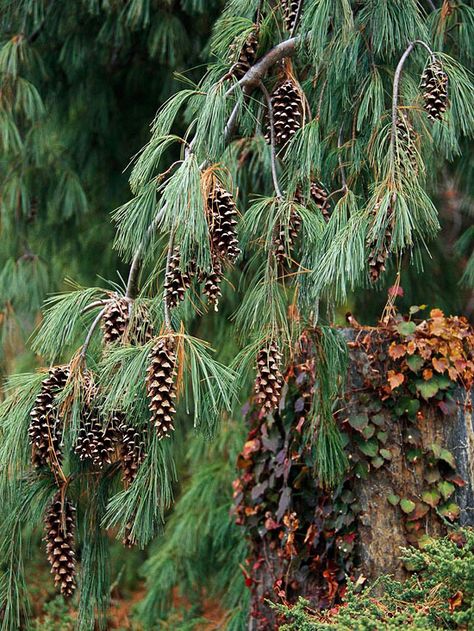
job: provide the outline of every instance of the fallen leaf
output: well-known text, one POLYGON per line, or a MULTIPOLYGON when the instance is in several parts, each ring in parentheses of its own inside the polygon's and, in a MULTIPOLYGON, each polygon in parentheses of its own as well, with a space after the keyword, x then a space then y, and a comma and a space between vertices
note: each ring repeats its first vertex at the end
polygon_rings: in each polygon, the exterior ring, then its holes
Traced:
POLYGON ((405 376, 401 373, 397 373, 393 370, 389 370, 387 376, 388 381, 390 385, 391 390, 393 390, 400 386, 405 380, 405 376))

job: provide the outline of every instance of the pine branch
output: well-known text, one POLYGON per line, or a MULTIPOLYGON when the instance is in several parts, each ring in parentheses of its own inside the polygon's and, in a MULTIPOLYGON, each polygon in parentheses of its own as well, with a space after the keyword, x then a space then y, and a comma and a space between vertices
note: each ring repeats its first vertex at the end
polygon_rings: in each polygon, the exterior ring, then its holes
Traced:
POLYGON ((276 197, 281 200, 282 195, 278 180, 276 165, 275 136, 274 117, 272 100, 268 91, 262 81, 261 81, 259 85, 262 92, 266 100, 268 112, 270 130, 271 146, 271 166, 272 176, 276 197))

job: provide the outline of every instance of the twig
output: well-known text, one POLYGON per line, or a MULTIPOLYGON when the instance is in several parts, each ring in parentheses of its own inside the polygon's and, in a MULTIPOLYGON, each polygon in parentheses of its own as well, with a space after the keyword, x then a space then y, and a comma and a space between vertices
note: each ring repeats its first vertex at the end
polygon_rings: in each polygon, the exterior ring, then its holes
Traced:
POLYGON ((272 176, 276 197, 281 200, 282 195, 278 180, 276 165, 275 138, 273 107, 270 95, 263 82, 260 82, 260 88, 267 102, 268 114, 270 130, 271 150, 271 166, 272 176))
POLYGON ((82 315, 88 312, 97 307, 102 306, 108 303, 110 301, 108 300, 98 300, 91 303, 83 308, 80 313, 82 315))
POLYGON ((342 138, 343 126, 341 125, 338 136, 338 141, 337 143, 339 152, 338 153, 338 158, 339 166, 341 177, 341 183, 344 190, 347 191, 347 184, 344 164, 342 163, 341 149, 343 144, 342 142, 342 138))
POLYGON ((101 320, 106 308, 104 307, 97 315, 90 327, 86 337, 80 353, 80 358, 82 361, 85 360, 86 354, 94 333, 101 320))
MULTIPOLYGON (((167 298, 167 292, 165 287, 163 294, 164 321, 167 329, 171 330, 172 328, 170 312, 169 304, 167 298)), ((165 280, 169 274, 172 255, 174 244, 174 235, 175 233, 173 229, 170 234, 167 256, 165 274, 165 280)))
POLYGON ((391 145, 392 162, 395 162, 396 127, 398 119, 398 105, 400 80, 403 67, 407 59, 417 44, 423 46, 427 51, 432 59, 436 57, 431 49, 423 40, 415 40, 410 43, 400 59, 395 72, 393 84, 392 109, 391 145))

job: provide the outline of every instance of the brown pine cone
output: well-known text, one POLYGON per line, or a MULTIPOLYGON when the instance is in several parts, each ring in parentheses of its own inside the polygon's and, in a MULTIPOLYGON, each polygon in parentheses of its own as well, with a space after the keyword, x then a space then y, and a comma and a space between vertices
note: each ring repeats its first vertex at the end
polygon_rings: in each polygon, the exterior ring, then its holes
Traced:
POLYGON ((122 475, 125 486, 128 487, 135 479, 139 468, 146 456, 145 449, 145 444, 141 433, 135 428, 126 424, 123 420, 122 414, 120 417, 116 416, 118 424, 119 445, 120 457, 122 468, 122 475))
POLYGON ((150 362, 147 372, 146 386, 152 420, 155 425, 159 439, 169 437, 174 429, 174 423, 176 391, 177 359, 175 338, 170 335, 159 339, 151 351, 149 358, 150 362))
POLYGON ((103 314, 101 324, 103 332, 103 338, 105 343, 113 343, 122 339, 129 322, 129 304, 128 300, 117 296, 108 303, 103 314))
POLYGON ((75 508, 67 498, 62 501, 61 491, 58 491, 54 497, 45 517, 45 536, 47 556, 51 567, 51 572, 54 576, 54 582, 65 598, 70 598, 76 589, 75 573, 76 575, 74 543, 75 523, 75 508))
POLYGON ((235 202, 231 193, 225 190, 217 181, 209 193, 207 202, 208 210, 208 221, 211 240, 211 248, 213 256, 233 263, 240 253, 236 230, 237 220, 238 215, 235 202))
MULTIPOLYGON (((234 76, 238 79, 242 78, 256 61, 257 52, 259 40, 258 35, 258 29, 254 29, 248 36, 239 52, 236 60, 229 73, 229 75, 234 76)), ((231 51, 233 57, 235 58, 235 49, 231 51)))
POLYGON ((432 121, 441 120, 448 105, 448 77, 441 64, 438 60, 433 60, 425 69, 421 78, 421 88, 424 101, 424 107, 428 116, 432 121))
POLYGON ((47 378, 43 380, 40 392, 30 413, 29 438, 32 445, 32 462, 35 467, 48 466, 54 470, 61 464, 62 458, 61 446, 62 436, 62 423, 55 400, 56 395, 60 393, 64 387, 69 376, 69 368, 65 366, 58 366, 51 369, 47 378))
POLYGON ((190 287, 192 274, 188 271, 181 271, 180 266, 181 257, 180 254, 179 247, 175 247, 170 259, 170 264, 166 274, 164 283, 165 293, 165 299, 170 309, 176 307, 178 303, 184 300, 186 290, 190 287))
POLYGON ((283 376, 280 370, 281 365, 282 355, 276 342, 271 342, 268 346, 261 349, 257 356, 257 374, 254 387, 256 396, 255 399, 257 404, 260 408, 262 413, 268 414, 277 409, 280 401, 283 384, 283 376))
MULTIPOLYGON (((294 82, 290 79, 286 79, 285 81, 276 87, 271 96, 271 100, 273 111, 273 115, 275 138, 275 144, 283 148, 291 139, 301 127, 303 123, 303 103, 301 95, 294 82)), ((265 135, 267 142, 271 143, 271 136, 270 129, 268 129, 265 135)))

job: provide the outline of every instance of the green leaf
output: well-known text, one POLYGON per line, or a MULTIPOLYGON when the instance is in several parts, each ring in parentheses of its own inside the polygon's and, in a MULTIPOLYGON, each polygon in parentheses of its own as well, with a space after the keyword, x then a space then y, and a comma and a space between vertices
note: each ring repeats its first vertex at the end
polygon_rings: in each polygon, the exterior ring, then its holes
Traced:
POLYGON ((383 466, 384 463, 384 459, 379 456, 374 457, 376 458, 371 459, 371 464, 374 468, 378 469, 383 466))
POLYGON ((414 333, 416 329, 416 324, 413 322, 408 322, 402 321, 404 322, 400 322, 397 326, 397 329, 400 334, 406 336, 410 335, 414 333))
POLYGON ((455 489, 455 485, 453 483, 443 480, 438 483, 437 486, 444 500, 450 499, 449 498, 454 493, 455 489))
POLYGON ((443 448, 441 451, 439 455, 439 459, 447 463, 448 464, 454 469, 456 468, 456 465, 454 457, 452 453, 448 450, 443 448))
POLYGON ((412 501, 407 498, 403 498, 400 502, 400 506, 403 512, 407 514, 409 514, 413 512, 416 506, 415 502, 412 501))
POLYGON ((431 398, 437 394, 439 390, 439 388, 436 377, 428 381, 418 380, 415 385, 417 389, 425 400, 427 400, 431 398))
POLYGON ((441 506, 438 510, 441 515, 452 521, 456 520, 460 514, 460 509, 458 505, 454 502, 450 502, 441 506))
POLYGON ((375 432, 375 428, 374 426, 370 424, 362 430, 362 436, 363 434, 364 438, 369 439, 373 436, 375 432))
POLYGON ((409 449, 411 450, 407 451, 406 456, 407 460, 412 463, 419 459, 423 454, 422 450, 418 449, 409 449))
POLYGON ((388 432, 386 431, 378 431, 376 437, 377 435, 377 438, 381 443, 385 445, 387 441, 388 437, 388 432))
POLYGON ((361 431, 367 427, 369 422, 368 414, 364 413, 356 415, 351 415, 349 418, 349 422, 350 426, 359 431, 361 431))
POLYGON ((423 492, 421 497, 424 502, 433 508, 437 506, 441 499, 441 494, 435 489, 430 489, 423 492))
POLYGON ((418 355, 412 355, 407 358, 407 364, 412 371, 414 372, 418 372, 423 365, 424 361, 422 357, 418 355))
POLYGON ((381 449, 380 452, 380 456, 381 456, 386 460, 392 460, 393 456, 392 452, 388 449, 381 449))
POLYGON ((399 504, 400 502, 400 498, 398 495, 394 494, 391 494, 387 496, 387 498, 388 502, 393 506, 395 506, 399 504))
POLYGON ((378 453, 378 443, 376 439, 371 439, 367 441, 359 441, 358 445, 363 454, 370 457, 375 457, 378 453))

